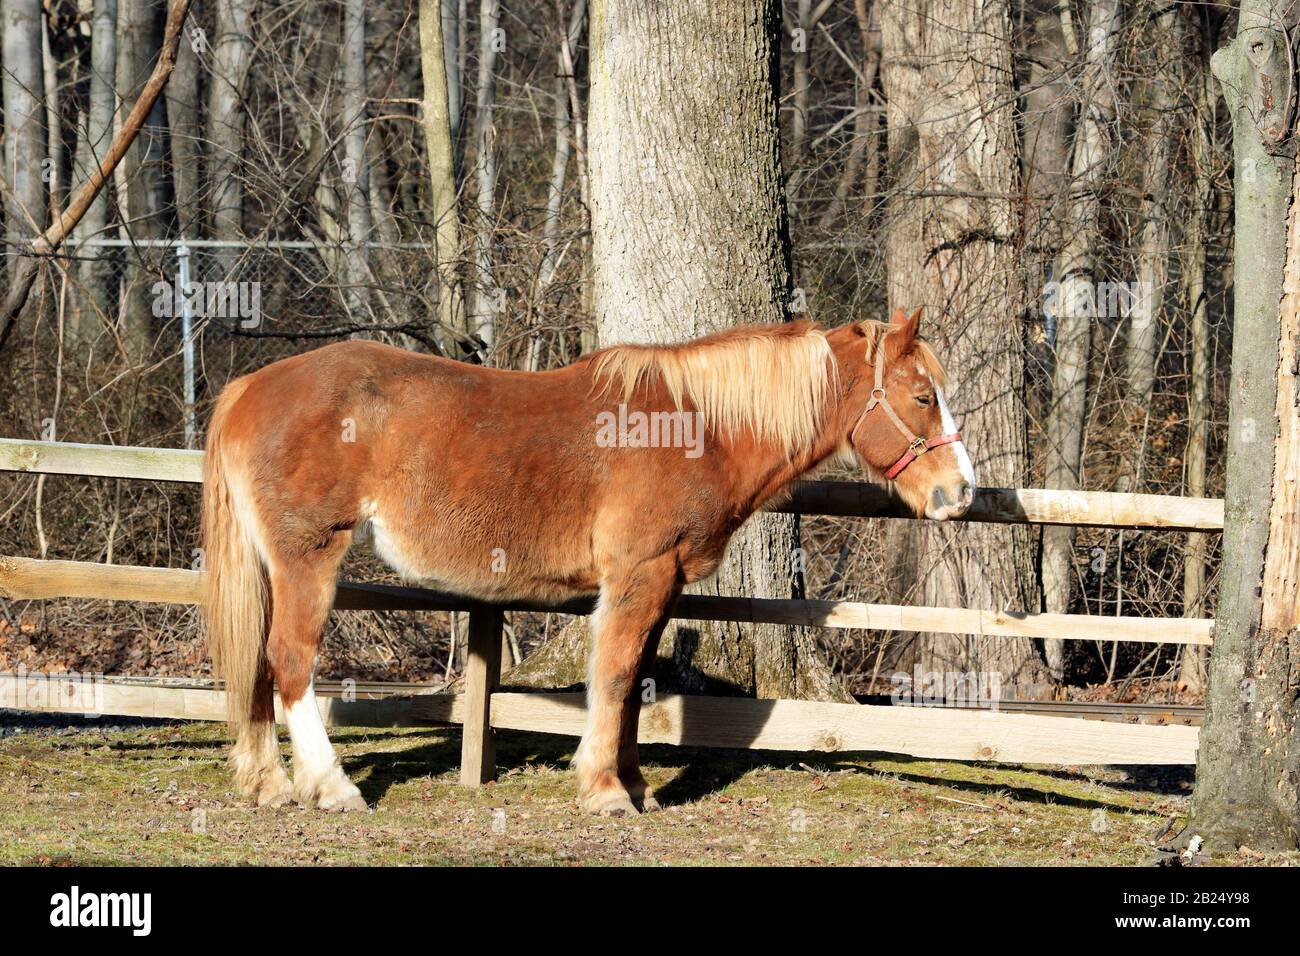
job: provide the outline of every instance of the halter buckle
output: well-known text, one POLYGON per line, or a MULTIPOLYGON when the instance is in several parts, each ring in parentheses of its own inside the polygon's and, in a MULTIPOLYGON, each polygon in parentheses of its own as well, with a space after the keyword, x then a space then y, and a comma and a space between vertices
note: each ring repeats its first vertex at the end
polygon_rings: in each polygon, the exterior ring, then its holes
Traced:
POLYGON ((909 449, 914 455, 918 457, 924 454, 930 450, 925 438, 917 437, 909 445, 909 449))

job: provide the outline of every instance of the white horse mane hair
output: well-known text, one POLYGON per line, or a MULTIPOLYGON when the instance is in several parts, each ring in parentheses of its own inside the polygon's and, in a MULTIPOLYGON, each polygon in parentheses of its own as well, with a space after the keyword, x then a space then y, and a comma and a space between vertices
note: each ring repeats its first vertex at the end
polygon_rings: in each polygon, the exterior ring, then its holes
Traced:
POLYGON ((592 355, 597 383, 622 386, 622 401, 628 402, 640 387, 657 376, 680 411, 686 399, 703 415, 706 425, 721 434, 735 435, 748 428, 759 440, 773 443, 789 457, 811 446, 821 431, 829 397, 835 387, 836 365, 824 330, 809 321, 788 324, 744 326, 691 342, 668 345, 624 345, 604 349, 592 355))

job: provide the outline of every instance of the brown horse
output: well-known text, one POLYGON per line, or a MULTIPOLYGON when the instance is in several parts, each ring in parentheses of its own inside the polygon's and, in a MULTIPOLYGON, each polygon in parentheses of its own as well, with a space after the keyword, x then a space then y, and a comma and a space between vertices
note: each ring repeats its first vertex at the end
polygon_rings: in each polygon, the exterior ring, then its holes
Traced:
POLYGON ((827 331, 810 322, 741 328, 676 346, 614 346, 558 370, 532 373, 477 367, 363 341, 347 341, 277 362, 228 384, 218 400, 208 434, 203 493, 203 527, 207 577, 206 620, 215 667, 225 680, 236 742, 231 756, 238 788, 261 805, 296 801, 326 809, 361 809, 366 803, 340 766, 316 708, 312 678, 318 645, 333 600, 339 564, 356 535, 367 534, 375 550, 405 578, 481 599, 561 599, 598 594, 588 692, 588 724, 575 760, 582 805, 593 812, 618 814, 657 808, 637 756, 638 687, 682 587, 714 573, 732 535, 752 513, 810 471, 831 460, 855 461, 876 477, 888 478, 918 514, 941 520, 962 514, 971 502, 976 478, 943 399, 941 367, 917 330, 920 315, 898 312, 890 323, 862 322, 827 331), (292 741, 293 783, 281 764, 273 713, 273 682, 278 685, 292 741))

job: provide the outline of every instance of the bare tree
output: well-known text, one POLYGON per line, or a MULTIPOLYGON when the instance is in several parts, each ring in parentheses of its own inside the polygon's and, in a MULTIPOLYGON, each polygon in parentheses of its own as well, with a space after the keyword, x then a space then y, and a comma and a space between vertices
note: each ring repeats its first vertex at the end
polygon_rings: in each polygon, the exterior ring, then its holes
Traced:
POLYGON ((439 284, 439 320, 444 329, 464 330, 464 310, 461 284, 457 265, 460 253, 457 168, 455 158, 455 131, 459 124, 459 75, 456 68, 456 33, 444 34, 445 26, 457 30, 456 15, 447 16, 450 4, 445 0, 419 0, 419 18, 424 99, 422 121, 428 155, 432 205, 431 213, 435 226, 435 258, 439 284))
MULTIPOLYGON (((1208 313, 1209 305, 1206 284, 1209 219, 1214 201, 1213 177, 1215 112, 1218 98, 1208 60, 1208 37, 1202 36, 1191 84, 1194 107, 1191 132, 1192 186, 1181 260, 1181 268, 1190 329, 1190 381, 1187 408, 1186 495, 1199 498, 1207 494, 1207 478, 1211 375, 1210 370, 1211 333, 1208 313)), ((1183 615, 1196 618, 1207 616, 1206 563, 1209 541, 1204 533, 1188 534, 1183 569, 1183 615)), ((1190 692, 1202 691, 1206 680, 1207 650, 1203 645, 1188 645, 1184 647, 1178 679, 1190 692)))
MULTIPOLYGON (((5 204, 5 230, 10 241, 29 239, 43 230, 48 214, 46 184, 42 175, 47 157, 42 51, 43 17, 40 0, 3 0, 0 10, 3 21, 3 101, 5 125, 4 148, 5 179, 10 183, 5 204)), ((10 258, 10 279, 14 276, 17 260, 10 258)))
POLYGON ((876 142, 880 111, 873 103, 879 71, 881 52, 879 18, 879 3, 866 0, 855 0, 854 9, 862 51, 861 68, 855 69, 853 133, 845 163, 835 186, 833 202, 829 203, 818 221, 819 230, 827 230, 847 208, 850 191, 858 186, 865 156, 866 170, 863 191, 869 204, 874 204, 878 180, 879 152, 876 142))
MULTIPOLYGON (((212 234, 217 239, 231 240, 243 237, 244 191, 239 159, 243 151, 246 117, 243 101, 253 50, 251 31, 255 0, 215 0, 215 38, 211 45, 211 76, 209 81, 206 122, 207 177, 211 208, 210 223, 212 234)), ((231 252, 222 252, 217 257, 224 271, 229 271, 235 257, 231 252)))
POLYGON ((1213 56, 1213 67, 1232 114, 1236 170, 1234 324, 1223 564, 1205 721, 1201 732, 1192 816, 1183 838, 1201 837, 1208 852, 1229 852, 1245 845, 1255 849, 1295 849, 1300 843, 1300 752, 1295 731, 1298 717, 1295 676, 1300 664, 1295 628, 1300 612, 1300 523, 1300 484, 1294 478, 1300 463, 1300 420, 1294 404, 1300 387, 1295 348, 1300 339, 1300 185, 1295 160, 1279 148, 1298 134, 1290 100, 1274 94, 1296 81, 1290 38, 1297 12, 1286 0, 1243 0, 1235 39, 1213 56))
MULTIPOLYGON (((154 240, 166 234, 172 202, 166 170, 167 159, 165 150, 167 119, 165 97, 154 98, 145 124, 126 152, 122 166, 126 203, 121 215, 124 238, 154 240)), ((163 41, 163 5, 157 0, 120 0, 117 51, 117 90, 125 109, 131 109, 151 76, 163 41)), ((127 289, 121 321, 123 344, 134 361, 146 358, 154 343, 152 282, 138 256, 128 260, 127 289)))
POLYGON ((1183 14, 1175 7, 1169 7, 1150 23, 1154 38, 1152 48, 1158 62, 1149 83, 1148 109, 1152 117, 1147 141, 1140 228, 1141 236, 1138 254, 1138 290, 1130 307, 1131 315, 1127 351, 1129 398, 1136 414, 1150 415, 1156 372, 1157 348, 1169 269, 1170 226, 1168 204, 1172 139, 1175 128, 1175 111, 1182 83, 1183 64, 1185 60, 1183 14))
POLYGON ((182 39, 177 52, 177 62, 165 91, 169 129, 171 168, 176 204, 176 215, 179 234, 186 238, 200 238, 202 224, 200 203, 202 186, 201 146, 203 131, 200 121, 200 94, 199 61, 196 47, 206 51, 206 42, 196 33, 182 39))
POLYGON ((1040 282, 1059 249, 1066 217, 1065 202, 1068 192, 1070 151, 1069 138, 1073 117, 1073 103, 1069 80, 1069 64, 1078 51, 1074 33, 1064 31, 1058 0, 1039 0, 1025 5, 1027 22, 1023 37, 1028 71, 1025 80, 1022 158, 1024 170, 1026 265, 1032 284, 1040 282))
POLYGON ((66 177, 65 145, 62 127, 62 92, 60 88, 58 64, 50 44, 50 32, 43 23, 41 33, 41 56, 46 124, 47 158, 42 167, 43 177, 48 182, 49 214, 56 219, 60 214, 67 184, 66 177))
POLYGON ((477 219, 475 243, 474 272, 470 312, 472 331, 490 348, 495 342, 498 293, 492 274, 492 235, 495 223, 497 167, 497 141, 493 117, 496 101, 496 71, 497 55, 504 47, 504 34, 499 25, 499 0, 479 0, 479 58, 477 80, 475 123, 475 164, 477 219))
POLYGON ((366 45, 365 0, 346 0, 342 24, 341 81, 343 159, 341 164, 342 204, 348 239, 346 246, 350 287, 346 300, 354 313, 354 320, 364 316, 369 304, 368 288, 370 284, 367 245, 371 238, 370 189, 370 167, 366 153, 368 134, 366 103, 366 45))
POLYGON ((56 251, 84 216, 98 194, 122 163, 128 151, 141 132, 158 101, 174 67, 176 48, 190 5, 190 0, 175 0, 168 13, 157 60, 98 166, 77 190, 59 216, 50 226, 24 246, 0 310, 0 349, 6 344, 27 301, 40 269, 39 258, 56 251))
MULTIPOLYGON (((1024 102, 1023 164, 1024 168, 1025 219, 1024 224, 1026 270, 1033 288, 1051 276, 1054 261, 1061 247, 1064 231, 1069 229, 1067 214, 1070 156, 1069 139, 1074 110, 1069 81, 1069 68, 1078 51, 1070 9, 1054 0, 1026 3, 1027 23, 1025 34, 1028 69, 1024 102)), ((1044 654, 1052 681, 1061 682, 1065 676, 1065 640, 1048 638, 1043 641, 1044 654)))
MULTIPOLYGON (((440 24, 442 37, 441 51, 445 72, 450 132, 453 143, 459 143, 464 107, 464 35, 467 12, 465 0, 441 0, 440 6, 441 20, 440 24)), ((456 152, 456 162, 458 182, 460 174, 459 152, 456 152)))
MULTIPOLYGON (((554 85, 555 119, 555 135, 554 152, 543 229, 544 254, 538 274, 539 296, 543 301, 556 275, 561 249, 558 241, 574 127, 570 112, 568 83, 572 60, 571 51, 576 45, 586 13, 586 0, 575 0, 567 24, 562 26, 563 33, 556 52, 556 75, 554 85)), ((533 370, 540 369, 546 332, 543 327, 535 333, 530 343, 528 367, 533 370)))
MULTIPOLYGON (((95 0, 91 20, 91 46, 89 88, 85 127, 78 139, 78 159, 74 182, 80 186, 98 166, 113 137, 113 121, 116 105, 115 83, 118 0, 95 0)), ((77 297, 68 326, 70 340, 77 345, 93 337, 93 332, 108 318, 109 298, 106 282, 107 277, 99 247, 84 244, 80 249, 79 277, 85 294, 77 297)), ((108 194, 101 191, 90 205, 74 233, 78 239, 102 238, 108 223, 108 194)))

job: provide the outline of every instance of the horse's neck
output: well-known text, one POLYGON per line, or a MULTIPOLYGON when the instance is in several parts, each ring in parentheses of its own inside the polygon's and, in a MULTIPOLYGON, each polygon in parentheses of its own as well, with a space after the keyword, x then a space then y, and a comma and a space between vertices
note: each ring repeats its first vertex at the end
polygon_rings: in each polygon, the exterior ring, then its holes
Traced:
POLYGON ((825 428, 812 447, 802 450, 791 456, 772 444, 758 441, 747 435, 729 443, 726 452, 737 477, 735 490, 737 511, 751 513, 761 507, 766 501, 783 493, 796 481, 814 472, 836 453, 838 444, 833 431, 825 428))

